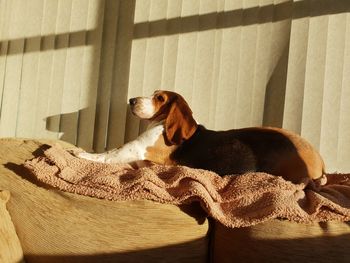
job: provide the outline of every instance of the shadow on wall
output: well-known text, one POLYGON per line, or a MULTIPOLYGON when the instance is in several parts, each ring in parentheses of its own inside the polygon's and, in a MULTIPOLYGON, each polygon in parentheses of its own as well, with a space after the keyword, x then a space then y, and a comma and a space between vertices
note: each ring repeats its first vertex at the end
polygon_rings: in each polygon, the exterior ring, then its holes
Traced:
MULTIPOLYGON (((46 123, 46 130, 59 134, 59 139, 73 144, 78 146, 83 144, 79 142, 79 126, 75 125, 80 122, 79 121, 80 116, 84 114, 88 114, 92 111, 88 108, 87 108, 74 112, 50 116, 45 119, 46 123)), ((139 123, 138 134, 144 132, 149 124, 148 120, 141 120, 138 118, 133 116, 126 102, 124 106, 127 112, 126 116, 128 121, 126 123, 126 130, 133 129, 132 123, 139 123)), ((125 143, 133 139, 132 137, 125 137, 125 143)), ((102 151, 109 149, 106 147, 102 151)), ((119 144, 114 147, 120 146, 119 144)), ((87 148, 83 150, 88 150, 87 148)))
POLYGON ((311 14, 305 14, 305 8, 309 9, 312 4, 309 0, 304 0, 300 1, 286 1, 281 3, 234 10, 230 11, 209 13, 208 14, 171 18, 139 23, 135 24, 135 32, 139 32, 135 38, 145 38, 169 35, 182 33, 186 33, 209 30, 213 29, 213 25, 211 22, 214 18, 221 24, 214 28, 229 28, 242 26, 242 19, 234 19, 237 17, 241 17, 243 12, 245 18, 249 18, 244 21, 244 25, 262 24, 271 22, 271 9, 273 9, 274 16, 273 21, 279 21, 286 20, 291 18, 296 19, 302 18, 308 16, 313 16, 311 17, 350 12, 350 6, 347 0, 318 0, 317 5, 323 8, 319 8, 311 14), (200 31, 197 26, 199 19, 201 23, 200 31), (148 26, 152 26, 155 30, 147 30, 148 26), (221 21, 226 21, 223 23, 219 22, 221 21))
POLYGON ((44 36, 36 36, 27 38, 23 38, 6 40, 1 40, 0 45, 0 49, 2 44, 8 43, 7 48, 7 52, 1 53, 0 52, 0 56, 9 55, 13 55, 25 53, 39 52, 44 51, 64 49, 89 45, 85 40, 87 38, 86 35, 88 36, 96 33, 96 30, 83 30, 79 31, 75 31, 67 33, 46 35, 44 36), (42 44, 40 45, 27 45, 24 43, 28 43, 28 41, 39 42, 42 44), (81 41, 70 41, 68 46, 68 39, 77 39, 81 41), (67 43, 66 45, 61 43, 67 43))
POLYGON ((263 126, 282 127, 283 125, 283 120, 284 110, 286 91, 287 75, 288 65, 289 45, 287 45, 278 61, 266 86, 265 96, 264 103, 263 122, 263 126))
MULTIPOLYGON (((135 122, 127 113, 127 101, 130 60, 131 58, 131 51, 133 19, 135 7, 135 1, 122 1, 118 2, 110 1, 106 1, 102 11, 97 13, 104 13, 102 23, 101 47, 97 49, 93 62, 93 72, 91 75, 91 79, 88 83, 94 83, 90 88, 82 87, 87 89, 88 103, 85 107, 73 112, 54 115, 46 117, 46 130, 59 133, 61 140, 71 143, 83 148, 88 151, 102 152, 108 149, 117 147, 124 143, 125 137, 125 118, 130 119, 135 122)), ((83 42, 81 46, 85 46, 83 42)))
POLYGON ((61 140, 69 142, 73 144, 77 144, 78 142, 78 137, 77 139, 78 132, 78 128, 75 123, 79 123, 79 117, 83 112, 87 112, 89 110, 87 109, 83 109, 76 112, 61 114, 50 116, 46 118, 46 130, 60 134, 61 134, 60 138, 61 140))
MULTIPOLYGON (((101 1, 97 3, 94 10, 89 10, 89 17, 96 15, 96 27, 90 30, 81 30, 65 32, 58 34, 36 35, 25 37, 24 33, 16 38, 0 38, 0 56, 7 56, 20 55, 21 60, 23 54, 34 53, 32 57, 44 56, 41 71, 45 72, 41 85, 24 89, 19 83, 17 88, 12 85, 7 85, 2 93, 2 88, 0 84, 0 128, 3 124, 7 136, 17 136, 17 130, 21 130, 20 137, 43 137, 48 136, 52 138, 57 135, 38 131, 37 122, 44 126, 49 131, 62 133, 62 140, 75 144, 87 150, 103 151, 121 145, 125 140, 125 125, 126 119, 130 122, 137 123, 127 112, 127 106, 128 84, 134 21, 135 0, 126 1, 101 1), (31 103, 27 103, 29 96, 23 92, 31 94, 30 99, 38 103, 34 108, 31 103), (63 101, 68 98, 73 105, 63 108, 63 101), (17 102, 21 110, 20 114, 14 114, 14 106, 17 102), (18 101, 7 101, 3 103, 4 98, 12 99, 16 97, 18 101), (42 94, 41 102, 35 94, 42 94), (81 57, 82 50, 88 55, 81 57), (42 55, 41 52, 54 51, 42 55), (70 110, 77 112, 65 113, 70 110), (40 110, 40 116, 35 115, 40 110), (60 53, 53 53, 60 49, 60 53), (31 127, 23 129, 25 125, 31 127), (41 123, 42 119, 47 122, 41 123)), ((20 76, 23 70, 23 63, 16 63, 16 76, 20 76)), ((70 7, 62 5, 61 9, 70 7)))
MULTIPOLYGON (((143 22, 134 24, 133 19, 135 8, 135 1, 121 1, 116 9, 119 13, 116 22, 114 35, 115 43, 109 40, 107 32, 111 27, 110 19, 116 15, 110 6, 116 4, 112 1, 106 1, 100 13, 104 13, 101 50, 96 51, 98 59, 94 60, 93 72, 97 72, 89 83, 98 82, 97 89, 89 90, 88 109, 82 109, 76 112, 47 117, 46 126, 48 130, 63 133, 62 139, 75 144, 89 150, 93 149, 98 152, 119 146, 125 141, 131 140, 138 131, 143 130, 143 124, 139 125, 138 120, 131 117, 127 109, 127 105, 120 102, 126 100, 128 94, 130 62, 131 58, 131 46, 133 39, 148 38, 208 30, 267 23, 291 19, 296 19, 308 16, 318 16, 350 12, 350 6, 347 0, 321 0, 317 1, 318 8, 312 9, 316 2, 303 0, 295 2, 288 1, 272 5, 205 14, 143 22), (130 135, 129 130, 135 130, 130 135), (107 12, 112 13, 106 17, 107 12), (212 23, 214 18, 217 23, 212 23), (242 15, 246 19, 241 19, 242 15), (112 49, 113 51, 105 52, 112 49)), ((88 31, 67 32, 62 34, 31 37, 20 39, 1 39, 0 46, 5 46, 9 55, 49 50, 64 49, 88 45, 96 45, 96 42, 92 41, 99 32, 94 30, 88 31), (27 42, 40 40, 43 45, 28 46, 27 42)), ((285 85, 278 83, 285 83, 286 73, 288 62, 288 46, 280 59, 267 86, 265 101, 264 125, 281 126, 283 117, 285 90, 285 85)))

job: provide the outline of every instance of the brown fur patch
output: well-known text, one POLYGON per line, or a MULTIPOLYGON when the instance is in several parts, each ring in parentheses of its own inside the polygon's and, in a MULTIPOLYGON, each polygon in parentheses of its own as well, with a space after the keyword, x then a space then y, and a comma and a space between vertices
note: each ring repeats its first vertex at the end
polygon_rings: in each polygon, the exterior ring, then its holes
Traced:
POLYGON ((147 147, 146 152, 147 150, 145 157, 146 159, 155 163, 162 164, 168 164, 168 165, 172 164, 176 164, 176 162, 170 158, 172 152, 176 151, 177 146, 173 145, 168 145, 166 144, 164 136, 160 136, 159 138, 153 146, 147 147))

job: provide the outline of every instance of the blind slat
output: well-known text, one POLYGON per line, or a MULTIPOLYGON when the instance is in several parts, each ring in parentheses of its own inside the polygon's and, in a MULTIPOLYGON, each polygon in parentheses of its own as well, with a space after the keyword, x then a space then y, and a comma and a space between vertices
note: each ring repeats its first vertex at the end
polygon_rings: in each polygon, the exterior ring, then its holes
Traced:
POLYGON ((24 28, 25 45, 23 57, 22 68, 21 86, 20 90, 19 99, 18 116, 16 130, 16 136, 21 137, 31 137, 34 132, 34 127, 36 115, 36 107, 33 107, 33 104, 38 106, 39 99, 38 98, 40 95, 38 91, 39 77, 40 52, 41 48, 41 28, 43 15, 44 1, 42 0, 33 0, 27 7, 24 28))
MULTIPOLYGON (((328 20, 328 16, 323 16, 310 17, 309 31, 308 36, 308 44, 305 73, 306 72, 303 106, 302 128, 301 134, 313 144, 318 149, 320 145, 320 137, 322 114, 322 107, 324 84, 326 50, 327 44, 328 20)), ((315 3, 310 6, 311 14, 318 11, 316 9, 322 8, 315 3)))
POLYGON ((51 93, 52 89, 51 82, 53 75, 53 63, 55 44, 55 29, 57 21, 58 2, 56 1, 44 0, 44 6, 41 30, 41 50, 39 56, 38 83, 38 94, 37 107, 35 107, 34 134, 39 138, 57 138, 57 133, 47 130, 46 120, 49 115, 49 105, 51 98, 51 93))
POLYGON ((25 15, 27 6, 27 2, 23 3, 19 0, 14 0, 11 7, 10 14, 10 22, 8 25, 8 38, 13 40, 8 43, 6 63, 6 74, 3 83, 4 87, 3 88, 0 127, 0 136, 15 136, 16 132, 20 92, 21 86, 22 69, 23 59, 23 53, 25 45, 25 40, 23 37, 23 30, 25 23, 26 16, 25 15))

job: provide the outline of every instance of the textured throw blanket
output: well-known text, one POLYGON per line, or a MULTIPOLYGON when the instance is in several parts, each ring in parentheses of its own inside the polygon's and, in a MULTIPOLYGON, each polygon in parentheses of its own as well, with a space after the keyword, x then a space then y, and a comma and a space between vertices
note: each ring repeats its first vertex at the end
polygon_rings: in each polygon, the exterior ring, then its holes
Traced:
POLYGON ((307 189, 304 184, 294 184, 278 177, 263 173, 248 173, 243 175, 221 177, 212 172, 180 166, 169 166, 157 165, 136 169, 126 164, 104 164, 77 158, 59 146, 55 146, 46 150, 43 156, 28 161, 24 164, 40 181, 64 191, 100 198, 119 201, 143 199, 178 205, 198 201, 209 216, 229 227, 239 227, 250 226, 270 219, 277 218, 306 223, 308 222, 338 220, 346 221, 350 220, 350 175, 339 174, 327 175, 328 183, 317 190, 307 189))

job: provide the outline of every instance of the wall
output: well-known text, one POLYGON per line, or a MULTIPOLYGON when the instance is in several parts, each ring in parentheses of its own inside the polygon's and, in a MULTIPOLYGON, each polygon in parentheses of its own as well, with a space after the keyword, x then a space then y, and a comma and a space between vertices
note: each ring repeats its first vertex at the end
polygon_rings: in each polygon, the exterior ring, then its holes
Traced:
POLYGON ((127 105, 128 97, 149 95, 156 89, 166 89, 178 91, 188 100, 198 121, 213 129, 225 129, 259 125, 285 127, 301 134, 320 150, 325 159, 329 171, 350 171, 350 116, 347 102, 350 97, 349 77, 350 61, 350 2, 346 0, 198 0, 27 0, 0 0, 0 92, 1 104, 0 137, 59 138, 71 142, 90 151, 94 150, 99 152, 118 146, 133 138, 146 127, 130 114, 127 105))

